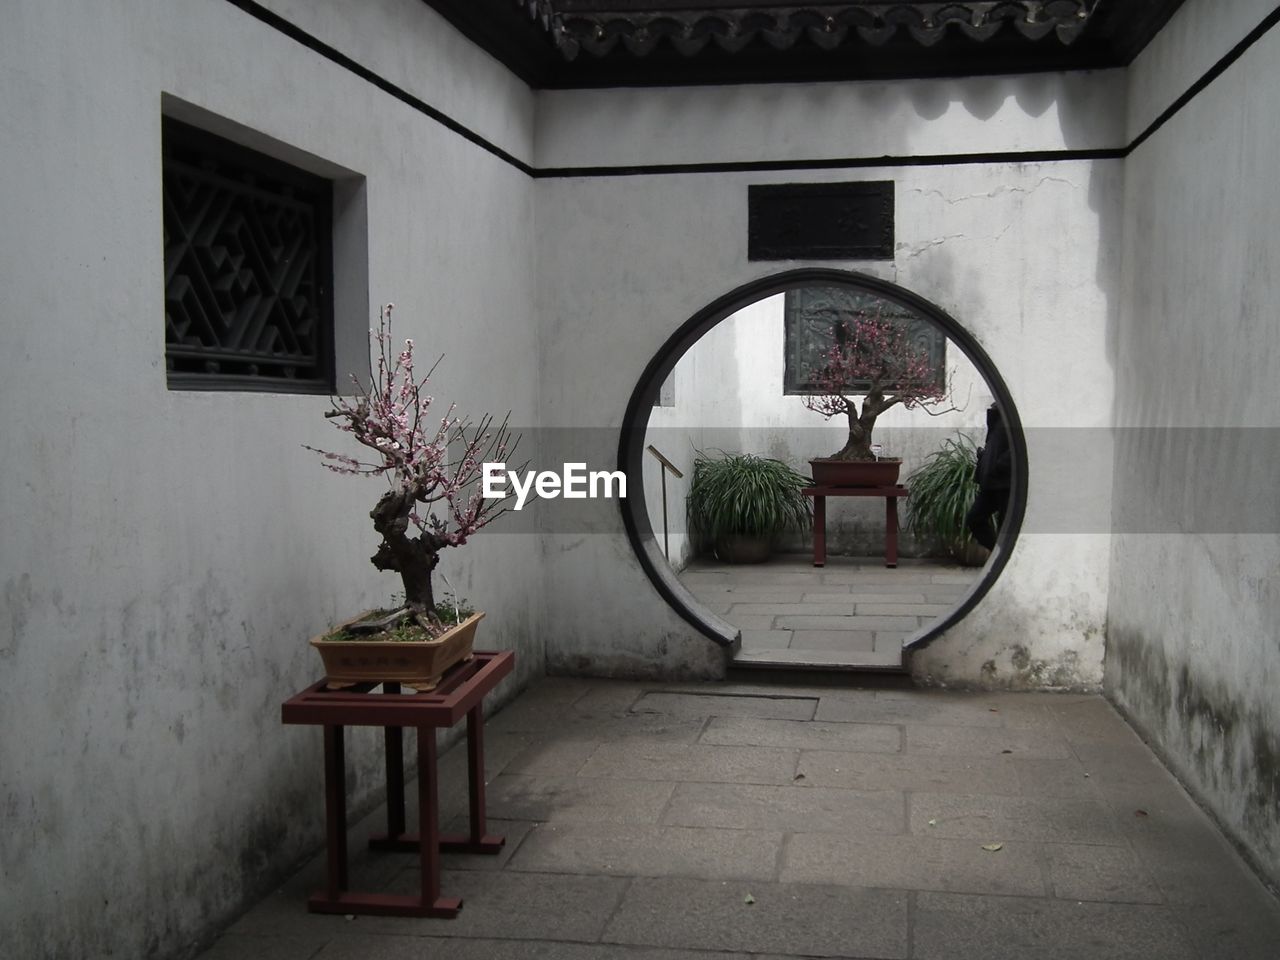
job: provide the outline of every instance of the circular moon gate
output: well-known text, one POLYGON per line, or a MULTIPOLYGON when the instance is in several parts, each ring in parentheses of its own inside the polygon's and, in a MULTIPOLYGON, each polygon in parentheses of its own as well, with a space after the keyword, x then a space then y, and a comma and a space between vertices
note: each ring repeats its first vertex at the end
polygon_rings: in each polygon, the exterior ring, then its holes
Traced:
MULTIPOLYGON (((618 449, 619 468, 629 477, 643 477, 643 453, 648 421, 661 386, 678 361, 707 331, 749 304, 803 285, 838 286, 875 294, 904 305, 937 325, 974 365, 991 390, 1009 435, 1013 462, 1012 484, 1008 504, 992 557, 981 579, 953 610, 930 625, 907 649, 921 649, 964 616, 981 600, 1006 565, 1024 519, 1027 493, 1027 445, 1018 412, 1005 382, 987 354, 968 331, 942 309, 895 283, 853 272, 820 268, 803 268, 752 281, 717 299, 681 325, 648 363, 632 393, 623 422, 618 449)), ((644 571, 666 602, 701 633, 722 646, 733 646, 738 636, 737 628, 709 614, 677 578, 658 545, 643 496, 630 496, 619 500, 627 535, 644 571)))

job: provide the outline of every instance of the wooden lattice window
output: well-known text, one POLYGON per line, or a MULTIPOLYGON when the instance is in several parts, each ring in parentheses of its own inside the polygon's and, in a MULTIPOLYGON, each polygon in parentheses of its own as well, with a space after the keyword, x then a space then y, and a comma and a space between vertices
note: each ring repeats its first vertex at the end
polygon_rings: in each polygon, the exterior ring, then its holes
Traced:
POLYGON ((229 389, 287 392, 330 393, 334 389, 332 283, 332 182, 195 128, 166 118, 163 127, 163 178, 166 366, 169 389, 229 389))
POLYGON ((811 286, 786 290, 784 302, 785 352, 784 395, 804 395, 816 393, 815 381, 833 344, 840 338, 845 323, 862 315, 877 314, 905 325, 910 339, 916 348, 925 351, 937 373, 936 387, 945 388, 946 337, 936 325, 902 305, 871 292, 842 286, 811 286))

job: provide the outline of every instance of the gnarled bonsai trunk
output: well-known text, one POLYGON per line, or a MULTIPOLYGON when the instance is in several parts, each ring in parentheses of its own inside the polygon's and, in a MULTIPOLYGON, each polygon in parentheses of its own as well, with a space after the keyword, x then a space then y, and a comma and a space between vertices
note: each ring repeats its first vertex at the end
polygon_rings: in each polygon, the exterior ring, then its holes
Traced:
POLYGON ((872 433, 878 417, 882 412, 892 406, 894 401, 886 401, 882 394, 877 392, 865 397, 860 412, 855 401, 846 400, 845 409, 848 421, 848 439, 844 446, 830 458, 834 460, 857 461, 873 461, 877 459, 871 448, 872 433))
POLYGON ((875 413, 858 417, 851 404, 847 415, 849 424, 848 438, 846 444, 838 451, 830 459, 852 461, 872 461, 876 459, 870 448, 872 432, 876 418, 875 413))
POLYGON ((399 572, 404 587, 406 604, 418 618, 425 618, 434 628, 441 625, 435 608, 432 584, 432 574, 439 561, 439 550, 445 545, 431 534, 423 532, 416 537, 408 536, 409 518, 415 504, 415 496, 411 490, 391 490, 384 494, 370 514, 376 530, 384 538, 371 561, 379 570, 399 572))

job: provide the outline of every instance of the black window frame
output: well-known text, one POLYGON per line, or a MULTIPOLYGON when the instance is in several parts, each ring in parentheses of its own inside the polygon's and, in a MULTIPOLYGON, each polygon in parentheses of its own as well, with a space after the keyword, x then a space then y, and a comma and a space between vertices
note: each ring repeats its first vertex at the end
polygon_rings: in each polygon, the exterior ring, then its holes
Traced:
MULTIPOLYGON (((162 196, 165 245, 165 365, 168 390, 259 392, 332 395, 336 386, 333 239, 333 181, 175 119, 162 118, 162 196), (202 275, 192 284, 190 272, 181 272, 182 256, 192 253, 186 237, 199 229, 209 241, 209 225, 181 224, 171 196, 174 177, 197 177, 249 200, 255 197, 282 207, 292 207, 310 218, 311 266, 307 269, 311 298, 305 301, 314 333, 283 327, 292 339, 313 338, 313 346, 302 356, 306 364, 288 362, 299 356, 217 343, 178 340, 176 326, 170 312, 186 298, 203 298, 201 306, 224 316, 230 278, 225 272, 211 277, 202 275), (300 367, 299 375, 289 376, 288 369, 300 367)), ((268 264, 259 260, 251 268, 256 289, 231 303, 238 312, 252 301, 280 301, 290 294, 262 284, 272 269, 279 271, 288 260, 268 264)), ((281 305, 276 306, 267 320, 259 316, 258 333, 268 326, 279 327, 281 305)), ((249 260, 246 249, 236 254, 249 260)), ((208 264, 208 250, 201 254, 208 264)))
MULTIPOLYGON (((844 285, 787 288, 784 294, 783 318, 784 336, 784 363, 783 396, 803 396, 822 395, 813 380, 814 370, 804 370, 801 358, 803 347, 799 340, 806 326, 813 323, 816 318, 805 314, 806 298, 812 291, 829 291, 848 298, 865 297, 868 301, 887 305, 894 309, 886 314, 893 319, 909 324, 928 336, 931 355, 935 358, 937 373, 934 383, 940 390, 946 387, 946 333, 932 321, 906 305, 885 297, 873 290, 844 285)), ((856 309, 850 309, 847 315, 831 318, 831 342, 838 341, 842 323, 856 315, 856 309)), ((850 395, 859 395, 856 388, 850 395)), ((860 386, 869 387, 869 381, 860 386)))

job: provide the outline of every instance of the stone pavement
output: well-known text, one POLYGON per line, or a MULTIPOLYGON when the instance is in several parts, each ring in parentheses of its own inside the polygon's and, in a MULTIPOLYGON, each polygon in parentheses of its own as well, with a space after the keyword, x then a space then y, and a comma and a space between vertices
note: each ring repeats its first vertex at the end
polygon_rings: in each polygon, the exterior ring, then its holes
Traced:
MULTIPOLYGON (((1109 704, 1098 696, 593 681, 555 678, 540 682, 490 720, 487 741, 492 827, 509 838, 500 858, 448 856, 442 892, 466 899, 455 921, 308 915, 305 896, 322 885, 322 855, 240 920, 204 956, 204 960, 398 960, 435 957, 465 960, 730 960, 808 957, 944 960, 1276 960, 1280 955, 1280 905, 1109 704)), ((417 891, 414 855, 364 853, 362 838, 377 829, 381 810, 353 830, 353 888, 417 891)), ((465 751, 455 748, 442 758, 441 791, 449 819, 465 812, 465 751)))
POLYGON ((678 575, 682 583, 706 608, 741 629, 742 643, 738 660, 801 665, 844 665, 880 667, 900 663, 904 641, 953 609, 983 571, 936 560, 902 559, 897 568, 885 568, 882 558, 829 557, 825 568, 812 567, 811 555, 782 554, 761 565, 732 565, 697 559, 678 575))

